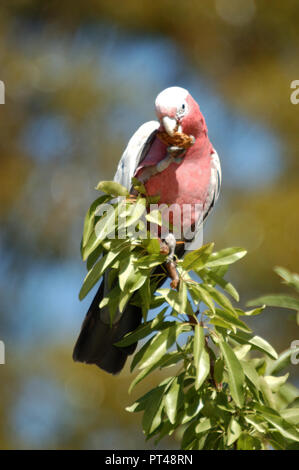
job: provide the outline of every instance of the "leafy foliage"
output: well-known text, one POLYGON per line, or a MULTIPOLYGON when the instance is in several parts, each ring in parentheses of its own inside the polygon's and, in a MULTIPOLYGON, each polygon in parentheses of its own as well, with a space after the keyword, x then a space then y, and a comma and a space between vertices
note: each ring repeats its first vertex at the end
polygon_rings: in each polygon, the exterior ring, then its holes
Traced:
MULTIPOLYGON (((271 294, 260 297, 249 302, 248 305, 256 305, 260 303, 263 303, 273 307, 280 307, 289 309, 297 311, 297 323, 299 326, 299 296, 288 295, 280 294, 271 294)), ((299 292, 299 275, 296 273, 292 273, 285 268, 281 267, 276 267, 275 272, 282 278, 282 282, 289 287, 293 288, 298 295, 299 292)))
MULTIPOLYGON (((125 336, 116 346, 124 347, 142 340, 142 345, 132 360, 131 371, 137 369, 138 373, 131 384, 130 391, 156 369, 170 372, 163 381, 126 409, 130 412, 143 412, 142 427, 147 439, 154 437, 156 443, 165 436, 175 434, 181 441, 182 449, 229 449, 254 450, 267 449, 270 445, 275 449, 288 449, 299 448, 299 415, 298 392, 291 384, 287 383, 288 375, 279 375, 290 360, 291 351, 285 351, 280 356, 266 340, 254 334, 244 321, 244 317, 261 314, 265 305, 246 311, 234 306, 234 302, 240 300, 237 291, 224 277, 230 265, 244 256, 246 252, 240 248, 228 248, 215 252, 213 244, 209 243, 177 260, 177 268, 180 280, 178 290, 159 286, 168 277, 163 265, 167 256, 160 253, 159 239, 151 239, 148 231, 145 238, 140 237, 138 232, 146 222, 140 218, 149 201, 143 190, 134 198, 127 194, 125 189, 111 182, 104 182, 97 186, 107 194, 94 202, 86 215, 82 245, 82 258, 87 261, 88 272, 80 292, 80 298, 84 297, 102 275, 107 276, 110 290, 101 302, 100 307, 108 304, 112 323, 117 312, 121 313, 129 302, 141 307, 144 321, 135 331, 125 336), (162 307, 153 321, 148 319, 149 308, 162 307), (113 211, 100 216, 101 206, 109 201, 113 211), (128 230, 124 237, 108 239, 112 229, 120 236, 124 227, 128 230), (116 200, 115 196, 125 196, 116 200), (251 352, 259 353, 251 357, 251 352)), ((279 267, 278 272, 286 282, 298 288, 298 278, 279 267)), ((144 219, 160 223, 159 216, 147 214, 144 219)))

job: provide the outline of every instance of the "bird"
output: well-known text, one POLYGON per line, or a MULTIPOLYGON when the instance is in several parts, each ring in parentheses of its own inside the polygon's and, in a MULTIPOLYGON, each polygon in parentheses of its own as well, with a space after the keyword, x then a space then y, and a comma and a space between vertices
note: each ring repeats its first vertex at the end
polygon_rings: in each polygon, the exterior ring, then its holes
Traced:
MULTIPOLYGON (((187 205, 193 208, 187 223, 180 211, 180 215, 183 228, 190 231, 192 225, 192 236, 195 240, 203 223, 211 212, 219 196, 221 184, 221 166, 217 152, 209 140, 206 122, 198 104, 187 89, 177 86, 173 86, 165 89, 158 94, 155 101, 155 109, 157 120, 148 121, 140 126, 130 139, 121 157, 113 180, 118 182, 132 192, 132 177, 138 178, 144 185, 149 196, 159 195, 159 204, 173 205, 179 209, 187 205), (200 206, 200 211, 193 209, 200 206)), ((137 343, 122 348, 114 345, 127 334, 135 330, 142 321, 141 309, 137 305, 128 304, 121 315, 117 315, 111 326, 107 308, 100 309, 99 305, 106 289, 104 277, 84 319, 73 353, 74 361, 97 365, 101 369, 112 374, 118 374, 123 368, 129 355, 134 353, 137 343)), ((184 255, 186 243, 177 247, 170 232, 164 239, 169 246, 171 256, 175 253, 180 256, 184 255)))

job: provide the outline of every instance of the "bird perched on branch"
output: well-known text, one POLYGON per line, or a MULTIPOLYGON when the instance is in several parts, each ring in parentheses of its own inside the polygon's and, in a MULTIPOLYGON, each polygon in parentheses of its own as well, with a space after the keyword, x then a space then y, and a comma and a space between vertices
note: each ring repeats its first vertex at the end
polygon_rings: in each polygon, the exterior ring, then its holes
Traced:
MULTIPOLYGON (((218 198, 221 181, 221 172, 219 158, 208 137, 207 127, 199 106, 187 90, 179 87, 171 87, 162 91, 156 98, 155 108, 158 121, 151 121, 144 124, 137 130, 130 140, 120 160, 114 179, 132 192, 132 176, 137 178, 144 184, 148 195, 160 195, 159 204, 170 204, 178 208, 184 231, 193 229, 193 238, 197 235, 202 223, 206 219, 218 198), (191 217, 185 218, 181 209, 186 206, 191 208, 191 217)), ((107 287, 105 276, 102 282, 84 320, 79 337, 75 346, 73 356, 74 360, 97 365, 106 371, 115 374, 123 368, 128 355, 134 352, 136 344, 121 348, 114 345, 128 333, 135 330, 139 326, 142 317, 140 308, 129 303, 121 315, 116 315, 112 326, 106 308, 99 309, 99 305, 107 287)), ((165 238, 171 257, 174 253, 176 243, 170 232, 165 238)), ((184 251, 184 246, 180 244, 180 256, 184 251)))

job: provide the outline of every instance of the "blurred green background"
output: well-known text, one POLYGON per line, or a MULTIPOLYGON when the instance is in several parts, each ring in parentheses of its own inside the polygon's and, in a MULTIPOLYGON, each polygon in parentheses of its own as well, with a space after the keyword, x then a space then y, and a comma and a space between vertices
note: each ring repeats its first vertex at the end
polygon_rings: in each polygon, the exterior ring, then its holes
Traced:
MULTIPOLYGON (((126 412, 123 408, 134 400, 126 392, 131 379, 128 368, 119 376, 113 378, 95 367, 72 363, 72 348, 92 294, 81 304, 77 297, 85 271, 79 252, 84 214, 97 193, 93 189, 99 180, 112 178, 123 149, 135 129, 145 121, 154 118, 154 98, 164 88, 174 85, 186 87, 199 103, 208 125, 210 138, 222 159, 223 183, 220 200, 205 229, 205 241, 216 241, 216 249, 236 245, 248 248, 248 256, 232 268, 229 276, 241 293, 242 305, 257 295, 284 290, 272 269, 277 264, 299 272, 298 219, 299 195, 298 123, 299 107, 290 102, 290 83, 298 78, 299 10, 296 0, 215 0, 211 1, 129 0, 122 2, 94 0, 60 1, 2 0, 0 8, 0 78, 6 85, 6 104, 1 106, 0 245, 0 338, 6 344, 6 365, 0 365, 0 449, 24 448, 123 449, 152 448, 153 442, 145 443, 140 427, 140 417, 126 412)), ((299 336, 292 312, 267 309, 262 316, 251 321, 251 326, 281 351, 299 336)), ((161 448, 178 448, 177 442, 173 439, 160 443, 161 448)), ((298 385, 299 367, 292 366, 292 381, 298 385)), ((151 385, 149 380, 136 391, 138 395, 151 385)))

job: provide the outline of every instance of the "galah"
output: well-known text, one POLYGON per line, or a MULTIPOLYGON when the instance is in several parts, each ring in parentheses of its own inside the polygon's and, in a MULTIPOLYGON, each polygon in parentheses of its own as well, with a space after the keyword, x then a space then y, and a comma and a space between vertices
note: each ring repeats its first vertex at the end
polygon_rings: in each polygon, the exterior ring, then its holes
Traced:
MULTIPOLYGON (((143 182, 149 195, 160 195, 159 204, 176 204, 179 208, 188 205, 202 207, 200 212, 192 210, 192 216, 188 223, 200 230, 201 222, 205 220, 211 211, 218 197, 221 183, 221 170, 218 156, 209 139, 205 120, 197 103, 186 89, 179 87, 171 87, 162 91, 157 97, 155 103, 155 108, 158 121, 150 121, 142 125, 131 138, 120 160, 114 179, 130 191, 132 187, 132 177, 135 176, 143 182), (177 132, 185 134, 190 137, 192 144, 185 152, 174 146, 170 146, 159 138, 162 131, 171 137, 177 132)), ((98 308, 106 288, 104 279, 101 284, 84 320, 79 337, 75 346, 73 356, 73 360, 98 365, 101 369, 114 374, 119 373, 124 366, 128 355, 134 352, 136 344, 123 348, 114 345, 126 335, 138 327, 142 318, 140 307, 128 304, 121 315, 116 315, 114 323, 110 326, 110 319, 107 310, 98 308)))

